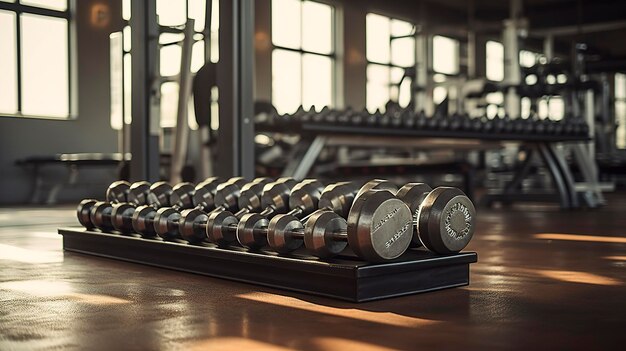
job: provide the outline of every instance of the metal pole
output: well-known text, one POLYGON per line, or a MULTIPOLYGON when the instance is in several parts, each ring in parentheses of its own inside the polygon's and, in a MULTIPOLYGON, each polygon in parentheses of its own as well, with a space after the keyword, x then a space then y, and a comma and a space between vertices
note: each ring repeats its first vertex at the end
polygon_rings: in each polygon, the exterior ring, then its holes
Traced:
POLYGON ((156 75, 158 67, 158 29, 156 15, 156 0, 148 0, 144 1, 131 1, 131 8, 132 16, 130 22, 133 33, 131 40, 132 46, 131 52, 132 58, 132 109, 131 140, 130 149, 132 156, 130 164, 130 177, 132 181, 140 180, 155 181, 159 179, 159 116, 158 85, 156 81, 156 75))
POLYGON ((219 114, 220 126, 218 142, 218 162, 219 166, 216 170, 216 175, 223 177, 238 175, 251 179, 254 175, 254 137, 253 112, 254 56, 254 2, 250 0, 234 0, 230 2, 224 2, 220 7, 220 18, 225 20, 221 23, 228 23, 227 19, 231 19, 231 23, 221 27, 219 36, 220 58, 217 69, 217 79, 219 91, 219 114))
POLYGON ((184 31, 184 38, 182 44, 181 62, 179 78, 179 88, 177 112, 177 121, 174 134, 174 146, 172 152, 172 156, 170 174, 170 182, 174 184, 182 181, 181 173, 186 161, 189 135, 188 116, 188 106, 191 93, 191 62, 193 41, 194 23, 194 19, 188 19, 184 31))

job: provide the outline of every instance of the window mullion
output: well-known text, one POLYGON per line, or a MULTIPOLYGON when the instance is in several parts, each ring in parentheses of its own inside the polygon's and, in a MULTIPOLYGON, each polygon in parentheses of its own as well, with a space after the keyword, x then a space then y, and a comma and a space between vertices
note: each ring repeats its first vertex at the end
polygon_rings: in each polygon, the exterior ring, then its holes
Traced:
POLYGON ((16 10, 15 14, 16 14, 16 48, 16 68, 17 95, 17 113, 21 115, 22 107, 22 59, 21 61, 22 53, 21 46, 22 48, 21 39, 21 11, 16 10))

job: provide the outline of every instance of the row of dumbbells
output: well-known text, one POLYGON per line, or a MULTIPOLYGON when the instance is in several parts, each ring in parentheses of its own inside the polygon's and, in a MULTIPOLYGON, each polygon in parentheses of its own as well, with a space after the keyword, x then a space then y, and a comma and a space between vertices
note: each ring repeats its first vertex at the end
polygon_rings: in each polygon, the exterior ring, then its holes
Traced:
POLYGON ((298 182, 291 178, 268 179, 259 177, 249 182, 236 176, 223 182, 216 178, 210 178, 196 185, 182 183, 172 186, 165 182, 147 183, 118 181, 110 185, 106 192, 106 201, 87 199, 80 202, 77 211, 78 220, 86 228, 127 235, 138 234, 145 238, 160 238, 166 241, 183 241, 193 244, 212 243, 220 247, 240 245, 250 250, 270 249, 281 254, 287 254, 304 247, 312 254, 321 258, 327 258, 340 254, 348 246, 361 259, 374 262, 396 259, 410 247, 424 246, 435 253, 448 254, 462 250, 472 238, 475 225, 475 209, 470 199, 458 188, 440 187, 433 190, 424 183, 409 183, 400 188, 385 180, 372 180, 359 187, 354 182, 339 182, 324 187, 318 180, 308 179, 298 182))
POLYGON ((350 109, 342 110, 337 110, 324 107, 319 113, 312 109, 307 111, 301 106, 294 114, 273 115, 272 122, 278 125, 282 124, 291 126, 305 124, 324 124, 366 127, 400 128, 418 130, 484 133, 517 134, 557 135, 586 137, 590 131, 584 119, 569 117, 557 121, 549 118, 541 119, 537 117, 512 119, 508 116, 489 118, 485 116, 472 118, 465 114, 454 114, 450 116, 436 115, 429 117, 423 111, 417 112, 407 109, 370 113, 366 110, 358 112, 350 109))

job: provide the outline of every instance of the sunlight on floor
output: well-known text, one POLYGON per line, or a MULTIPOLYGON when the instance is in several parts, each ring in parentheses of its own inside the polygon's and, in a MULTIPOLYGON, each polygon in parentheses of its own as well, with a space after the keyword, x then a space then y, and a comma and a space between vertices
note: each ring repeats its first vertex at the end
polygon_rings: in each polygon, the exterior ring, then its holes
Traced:
POLYGON ((416 327, 438 323, 440 321, 405 316, 389 312, 377 312, 351 308, 340 308, 321 305, 300 300, 296 298, 265 293, 245 293, 236 296, 240 298, 296 309, 335 316, 343 318, 347 318, 370 322, 390 325, 402 327, 416 327))

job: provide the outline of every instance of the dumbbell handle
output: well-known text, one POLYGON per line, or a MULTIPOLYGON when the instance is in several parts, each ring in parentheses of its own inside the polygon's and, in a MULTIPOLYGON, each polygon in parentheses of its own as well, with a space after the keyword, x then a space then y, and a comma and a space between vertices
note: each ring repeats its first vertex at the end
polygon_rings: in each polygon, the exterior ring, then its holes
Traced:
MULTIPOLYGON (((337 231, 326 233, 333 239, 339 241, 347 241, 348 236, 347 235, 347 230, 340 230, 342 231, 337 231)), ((299 229, 295 230, 289 230, 284 232, 285 236, 290 236, 294 238, 304 239, 304 229, 299 229)), ((261 227, 253 230, 254 235, 261 236, 267 236, 268 232, 268 227, 261 227)))

